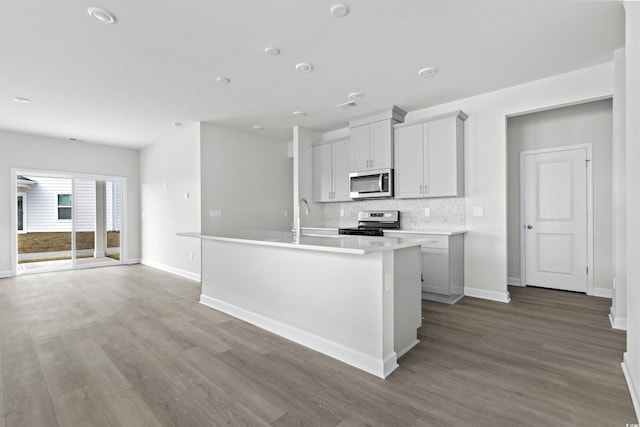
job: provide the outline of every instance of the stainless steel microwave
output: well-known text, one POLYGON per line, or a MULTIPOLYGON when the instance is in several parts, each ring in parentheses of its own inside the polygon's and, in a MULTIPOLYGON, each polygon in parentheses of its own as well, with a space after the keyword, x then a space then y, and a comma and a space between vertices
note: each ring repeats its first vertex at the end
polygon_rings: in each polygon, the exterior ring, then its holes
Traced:
POLYGON ((355 172, 349 174, 350 199, 361 199, 393 197, 393 169, 380 169, 374 170, 355 172))

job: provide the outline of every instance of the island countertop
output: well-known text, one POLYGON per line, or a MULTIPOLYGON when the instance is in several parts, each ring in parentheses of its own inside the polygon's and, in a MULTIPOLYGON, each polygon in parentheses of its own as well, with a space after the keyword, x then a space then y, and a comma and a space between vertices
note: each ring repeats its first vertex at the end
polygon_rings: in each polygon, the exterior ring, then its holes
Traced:
POLYGON ((224 241, 255 245, 282 247, 316 251, 343 253, 363 255, 371 253, 391 251, 433 242, 429 239, 425 239, 390 237, 360 236, 348 235, 333 235, 295 236, 293 232, 277 231, 259 231, 244 231, 222 232, 212 235, 195 232, 178 233, 179 236, 198 238, 202 239, 224 241))

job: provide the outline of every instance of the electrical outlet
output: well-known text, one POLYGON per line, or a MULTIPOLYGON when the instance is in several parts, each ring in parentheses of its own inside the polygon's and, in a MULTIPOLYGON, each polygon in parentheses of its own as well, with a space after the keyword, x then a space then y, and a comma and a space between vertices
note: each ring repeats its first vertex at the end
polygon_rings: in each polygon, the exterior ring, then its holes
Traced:
POLYGON ((345 212, 344 208, 341 208, 340 211, 340 216, 343 217, 344 217, 345 213, 345 212))
POLYGON ((477 217, 481 217, 484 216, 484 208, 482 207, 473 207, 473 216, 477 217))
POLYGON ((288 210, 284 210, 284 216, 287 217, 288 217, 288 210))
POLYGON ((188 192, 184 193, 184 198, 187 200, 191 199, 190 198, 190 194, 191 193, 188 192))
POLYGON ((223 216, 222 214, 222 210, 220 209, 213 209, 209 211, 209 217, 212 218, 219 218, 223 216))
POLYGON ((425 207, 424 210, 424 215, 425 217, 429 217, 431 215, 430 213, 430 209, 429 207, 425 207))
POLYGON ((168 190, 168 182, 163 182, 163 190, 166 191, 168 190))
POLYGON ((193 253, 191 250, 188 255, 189 260, 193 260, 193 253))

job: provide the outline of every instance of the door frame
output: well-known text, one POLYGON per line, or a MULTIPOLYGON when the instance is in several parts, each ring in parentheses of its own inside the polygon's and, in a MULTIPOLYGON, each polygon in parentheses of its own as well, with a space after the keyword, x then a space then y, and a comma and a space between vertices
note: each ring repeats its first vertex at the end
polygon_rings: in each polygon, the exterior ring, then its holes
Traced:
POLYGON ((526 286, 526 235, 525 231, 526 215, 526 207, 524 195, 526 191, 525 172, 525 157, 528 155, 549 153, 579 149, 586 149, 587 159, 586 171, 587 187, 587 242, 587 266, 588 270, 587 279, 587 295, 594 295, 593 268, 594 261, 593 256, 593 166, 592 143, 562 146, 531 150, 521 151, 520 154, 520 280, 521 286, 526 286))
MULTIPOLYGON (((129 219, 128 221, 127 200, 127 177, 67 172, 51 171, 16 168, 11 168, 11 178, 10 183, 11 187, 12 213, 10 219, 10 224, 12 236, 11 241, 11 273, 12 277, 17 276, 17 254, 18 250, 17 213, 17 175, 43 175, 49 177, 67 179, 71 179, 73 199, 72 208, 72 218, 76 218, 76 204, 75 179, 85 179, 109 181, 119 181, 122 187, 121 199, 121 216, 122 220, 120 238, 120 261, 117 265, 123 265, 128 264, 128 249, 127 240, 129 219)), ((100 267, 100 264, 77 266, 75 260, 76 252, 75 219, 72 222, 72 267, 68 268, 54 269, 49 271, 60 271, 100 267)), ((34 274, 48 272, 48 269, 41 269, 34 272, 34 274)))

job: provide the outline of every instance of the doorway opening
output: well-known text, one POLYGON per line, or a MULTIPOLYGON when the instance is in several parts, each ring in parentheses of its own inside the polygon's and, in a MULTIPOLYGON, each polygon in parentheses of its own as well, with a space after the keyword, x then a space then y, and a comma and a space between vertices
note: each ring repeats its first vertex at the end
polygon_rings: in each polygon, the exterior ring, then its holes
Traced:
POLYGON ((12 192, 16 203, 12 220, 12 229, 14 234, 13 271, 15 275, 123 264, 124 260, 124 213, 126 178, 84 175, 22 170, 14 170, 12 192))
MULTIPOLYGON (((587 231, 592 242, 587 249, 587 265, 579 268, 588 276, 586 293, 594 296, 611 298, 613 285, 612 253, 613 249, 612 230, 612 197, 613 177, 612 154, 612 135, 613 123, 612 100, 608 98, 511 116, 507 117, 507 196, 508 284, 512 286, 527 286, 526 268, 521 261, 526 248, 523 233, 528 232, 533 239, 540 227, 559 226, 563 219, 572 215, 570 204, 561 194, 571 194, 571 171, 569 164, 573 163, 591 176, 586 196, 590 198, 590 208, 582 209, 585 216, 588 209, 587 231), (565 150, 579 147, 591 147, 591 154, 579 161, 567 159, 560 162, 545 164, 546 159, 531 161, 543 169, 536 172, 539 185, 546 185, 548 210, 536 214, 546 220, 559 216, 546 224, 535 224, 523 220, 521 213, 521 200, 524 196, 521 186, 521 152, 541 153, 565 150), (524 229, 530 224, 533 229, 524 229)), ((544 255, 534 267, 543 272, 554 272, 560 276, 570 277, 568 258, 561 258, 554 253, 573 246, 570 236, 550 236, 558 231, 548 232, 543 229, 542 244, 533 255, 544 255)), ((565 288, 546 283, 537 278, 528 284, 561 289, 565 288)), ((571 263, 577 274, 577 264, 571 263)))

